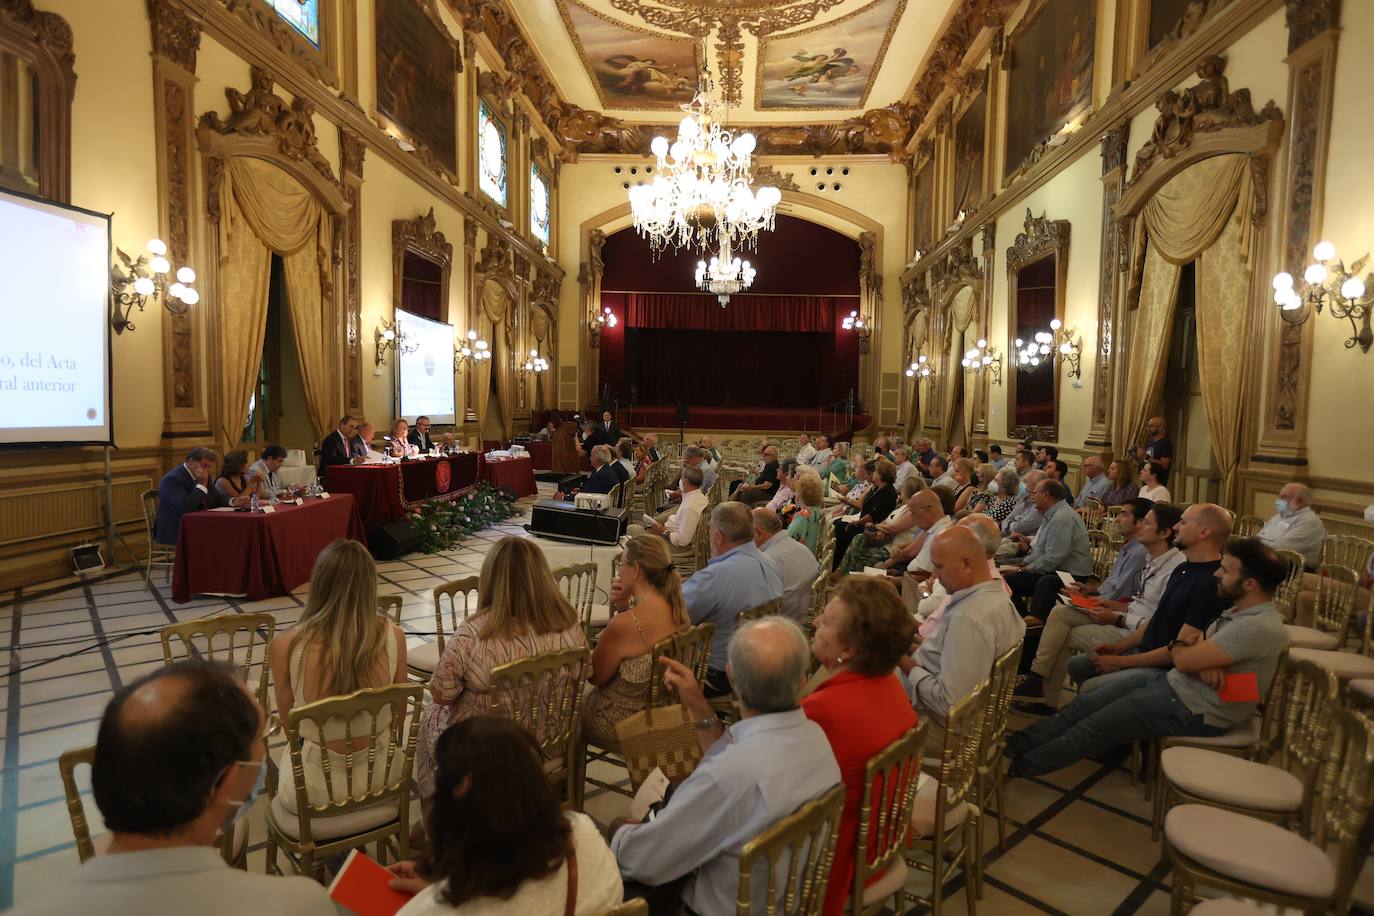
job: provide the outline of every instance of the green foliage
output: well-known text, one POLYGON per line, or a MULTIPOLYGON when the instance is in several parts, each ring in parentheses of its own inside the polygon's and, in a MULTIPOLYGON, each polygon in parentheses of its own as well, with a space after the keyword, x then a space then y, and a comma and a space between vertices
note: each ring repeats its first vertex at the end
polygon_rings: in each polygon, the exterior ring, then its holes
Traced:
POLYGON ((495 487, 487 481, 481 481, 471 493, 453 501, 429 501, 411 513, 412 524, 422 536, 422 550, 429 554, 437 554, 449 549, 478 531, 497 524, 516 514, 515 506, 516 496, 512 491, 495 487))

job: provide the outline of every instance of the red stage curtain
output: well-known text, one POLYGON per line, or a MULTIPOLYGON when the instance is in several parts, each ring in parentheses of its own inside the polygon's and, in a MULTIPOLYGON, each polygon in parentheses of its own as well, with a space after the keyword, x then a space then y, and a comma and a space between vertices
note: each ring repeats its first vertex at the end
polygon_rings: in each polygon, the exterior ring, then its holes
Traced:
POLYGON ((602 299, 629 328, 654 328, 694 330, 796 332, 831 334, 836 330, 836 313, 842 308, 841 316, 858 307, 858 297, 832 296, 757 295, 743 294, 732 297, 728 305, 722 309, 714 295, 706 294, 629 292, 625 293, 603 293, 602 299))

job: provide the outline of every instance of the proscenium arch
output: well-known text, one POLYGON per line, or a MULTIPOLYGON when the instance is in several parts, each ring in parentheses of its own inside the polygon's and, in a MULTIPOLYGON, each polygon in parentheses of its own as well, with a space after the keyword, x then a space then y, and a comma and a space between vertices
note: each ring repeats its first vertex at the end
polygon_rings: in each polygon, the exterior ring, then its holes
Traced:
MULTIPOLYGON (((825 227, 858 242, 863 232, 873 233, 880 266, 885 238, 885 228, 883 224, 860 212, 831 200, 804 192, 783 190, 778 212, 825 227)), ((859 397, 877 425, 882 407, 877 402, 882 361, 880 344, 883 327, 883 308, 876 308, 872 317, 871 339, 873 343, 869 353, 859 356, 859 397)), ((632 225, 630 204, 627 199, 584 220, 579 227, 579 264, 587 264, 590 259, 591 234, 598 229, 608 236, 632 225)), ((599 391, 599 366, 585 328, 579 338, 580 374, 584 380, 590 378, 593 384, 578 386, 582 391, 599 391)), ((579 319, 585 324, 585 314, 579 319)))

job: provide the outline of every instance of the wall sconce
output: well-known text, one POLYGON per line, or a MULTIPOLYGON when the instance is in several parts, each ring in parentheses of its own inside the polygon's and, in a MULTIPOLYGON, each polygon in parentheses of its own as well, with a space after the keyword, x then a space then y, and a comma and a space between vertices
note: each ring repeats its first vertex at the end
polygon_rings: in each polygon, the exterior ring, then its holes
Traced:
POLYGON ((517 365, 515 369, 517 380, 522 383, 528 374, 532 373, 537 374, 547 371, 549 367, 548 362, 540 356, 537 349, 530 349, 528 358, 523 365, 517 365))
POLYGON ((167 246, 161 239, 152 239, 147 244, 148 255, 141 255, 135 260, 120 249, 116 249, 117 257, 123 266, 115 265, 111 272, 111 288, 115 298, 112 304, 111 325, 116 333, 136 330, 130 316, 135 306, 141 313, 149 300, 159 303, 172 315, 181 315, 198 302, 201 294, 191 286, 197 280, 194 270, 188 266, 182 266, 173 273, 172 265, 166 256, 167 246))
POLYGON ((996 353, 995 348, 988 347, 986 339, 979 339, 975 348, 968 349, 961 362, 966 371, 977 373, 986 373, 993 384, 1002 385, 1002 357, 996 353))
POLYGON ((617 326, 618 322, 617 318, 609 306, 602 308, 601 314, 597 314, 596 321, 598 325, 613 328, 617 326))
POLYGON ((1307 267, 1303 276, 1304 288, 1295 288, 1294 278, 1285 271, 1274 276, 1275 301, 1285 322, 1295 325, 1304 324, 1313 312, 1320 314, 1327 303, 1334 318, 1351 321, 1352 335, 1344 341, 1345 348, 1353 348, 1357 343, 1365 353, 1374 345, 1374 333, 1371 329, 1372 298, 1367 295, 1368 286, 1374 285, 1374 276, 1368 281, 1359 277, 1368 260, 1368 255, 1356 260, 1347 271, 1343 262, 1337 260, 1335 247, 1330 241, 1321 241, 1314 247, 1313 254, 1315 261, 1307 267))
POLYGON ((931 374, 931 369, 926 355, 920 355, 917 359, 913 361, 905 371, 906 377, 911 378, 915 377, 928 378, 931 374))
POLYGON ((1051 320, 1049 331, 1037 331, 1029 345, 1019 337, 1014 341, 1018 352, 1018 367, 1030 370, 1051 362, 1056 352, 1063 358, 1068 368, 1068 375, 1072 378, 1081 377, 1081 355, 1082 339, 1071 329, 1064 329, 1058 318, 1051 320))
POLYGON ((492 356, 488 343, 483 339, 479 339, 475 330, 470 330, 464 335, 459 338, 459 346, 455 349, 454 366, 455 371, 460 371, 466 366, 470 365, 474 366, 481 361, 490 360, 492 356))
POLYGON ((852 330, 857 332, 859 344, 860 353, 865 354, 869 352, 871 332, 871 320, 857 310, 853 310, 842 321, 842 328, 847 331, 852 330))
POLYGON ((401 333, 393 322, 383 317, 379 327, 375 330, 374 335, 376 346, 375 360, 377 366, 386 365, 386 352, 390 350, 402 354, 413 352, 419 347, 418 342, 412 342, 401 333))

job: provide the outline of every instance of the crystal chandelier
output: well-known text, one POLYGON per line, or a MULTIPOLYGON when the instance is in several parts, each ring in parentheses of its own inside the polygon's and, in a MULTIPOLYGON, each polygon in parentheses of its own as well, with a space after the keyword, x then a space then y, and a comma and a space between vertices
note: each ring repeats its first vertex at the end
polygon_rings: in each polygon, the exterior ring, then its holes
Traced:
POLYGON ((698 262, 695 277, 697 287, 705 291, 716 294, 721 307, 724 308, 732 295, 750 287, 755 279, 756 271, 747 260, 742 262, 738 256, 732 256, 730 243, 728 237, 722 237, 719 255, 712 255, 709 265, 704 260, 698 262))
POLYGON ((667 247, 692 247, 705 252, 718 238, 739 249, 753 248, 759 231, 772 229, 781 193, 776 187, 764 186, 752 191, 750 184, 755 137, 749 132, 734 133, 723 126, 725 106, 716 98, 710 80, 704 80, 695 97, 682 107, 686 114, 679 124, 677 141, 670 143, 666 136, 655 137, 650 147, 658 162, 652 182, 630 187, 629 196, 635 230, 648 239, 655 255, 667 247))

